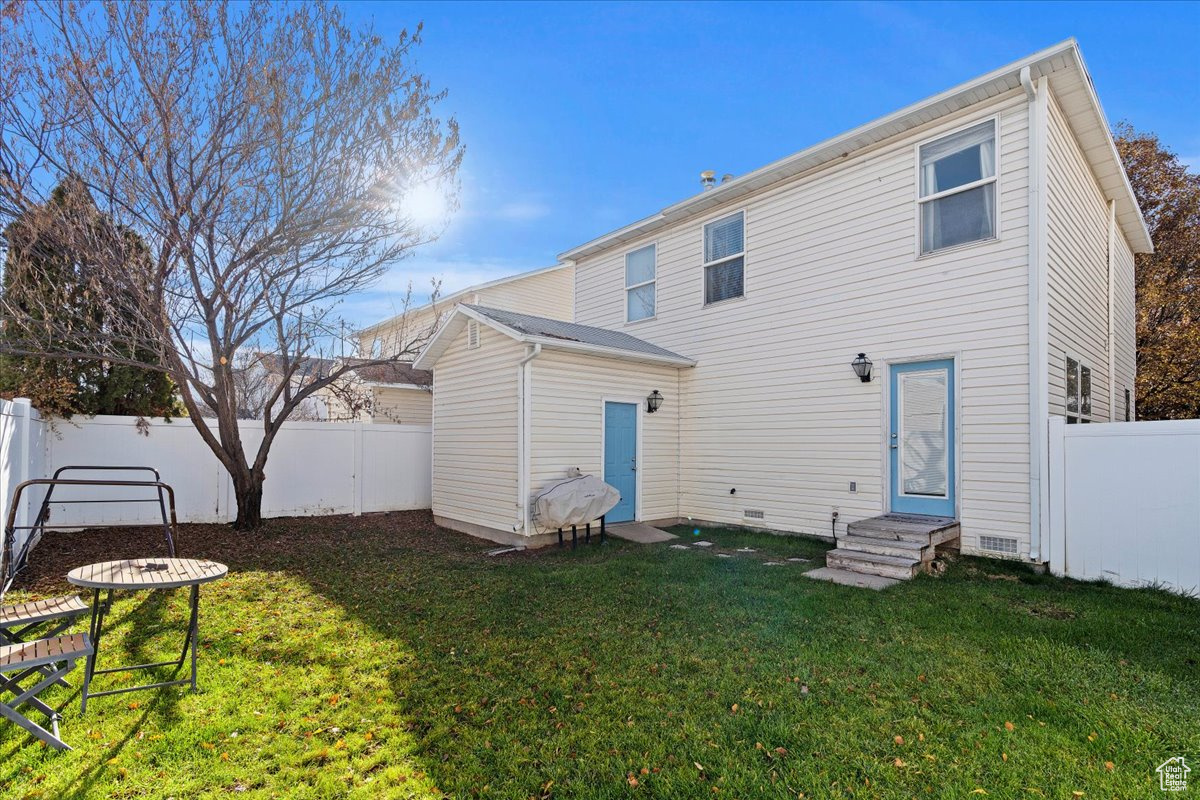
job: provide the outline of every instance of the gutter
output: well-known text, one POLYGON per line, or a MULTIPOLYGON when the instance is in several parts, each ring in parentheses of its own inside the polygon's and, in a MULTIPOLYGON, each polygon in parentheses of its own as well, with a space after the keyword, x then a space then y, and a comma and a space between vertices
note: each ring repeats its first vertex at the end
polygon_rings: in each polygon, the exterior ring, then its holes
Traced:
POLYGON ((1030 67, 1026 66, 1020 70, 1020 81, 1029 102, 1029 154, 1028 207, 1029 313, 1028 327, 1029 349, 1029 381, 1030 561, 1042 563, 1042 532, 1048 529, 1049 499, 1049 362, 1047 338, 1048 322, 1046 226, 1047 147, 1049 86, 1047 77, 1040 77, 1035 85, 1032 79, 1030 67))
POLYGON ((519 511, 520 517, 513 527, 514 533, 526 533, 529 521, 529 492, 531 452, 532 406, 532 363, 542 352, 542 344, 533 344, 528 347, 526 354, 517 364, 517 375, 520 401, 518 411, 518 493, 516 506, 519 511))
POLYGON ((1117 407, 1115 369, 1115 259, 1116 200, 1109 200, 1107 278, 1107 313, 1108 331, 1107 346, 1108 368, 1108 385, 1110 422, 1117 422, 1117 407))

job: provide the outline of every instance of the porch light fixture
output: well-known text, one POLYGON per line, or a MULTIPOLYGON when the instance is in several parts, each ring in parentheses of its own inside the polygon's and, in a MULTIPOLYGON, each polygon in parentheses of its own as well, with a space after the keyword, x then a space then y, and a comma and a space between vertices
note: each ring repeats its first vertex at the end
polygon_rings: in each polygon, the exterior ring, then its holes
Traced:
POLYGON ((871 372, 873 363, 865 354, 860 352, 853 361, 851 365, 855 373, 864 383, 871 381, 871 372))
POLYGON ((657 389, 651 392, 646 399, 646 403, 647 413, 655 413, 661 406, 663 399, 663 397, 657 389))

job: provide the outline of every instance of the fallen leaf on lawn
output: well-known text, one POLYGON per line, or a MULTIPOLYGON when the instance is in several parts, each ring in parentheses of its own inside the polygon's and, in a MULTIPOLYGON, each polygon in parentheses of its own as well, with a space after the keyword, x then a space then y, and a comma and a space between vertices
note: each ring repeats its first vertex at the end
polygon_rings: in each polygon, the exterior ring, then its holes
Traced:
POLYGON ((705 768, 698 762, 693 762, 695 767, 700 771, 703 772, 705 771, 705 768))
POLYGON ((1008 758, 1007 753, 1002 753, 1002 761, 1007 762, 1008 758))
POLYGON ((1112 761, 1106 761, 1104 764, 1106 770, 1110 772, 1114 770, 1115 766, 1112 761))
POLYGON ((898 768, 902 768, 907 766, 905 762, 900 758, 894 758, 893 766, 898 768))
POLYGON ((739 706, 736 702, 731 707, 731 711, 734 713, 738 712, 739 706))
POLYGON ((977 788, 972 790, 971 794, 975 794, 988 795, 987 791, 981 788, 977 788))
POLYGON ((638 786, 639 782, 637 778, 630 772, 627 777, 627 781, 630 786, 634 787, 638 786))
POLYGON ((895 744, 900 745, 904 745, 904 739, 902 735, 895 735, 894 740, 895 744))
POLYGON ((1089 742, 1094 742, 1098 735, 1094 732, 1090 734, 1087 736, 1089 742))
POLYGON ((1084 796, 1084 792, 1082 791, 1073 791, 1072 793, 1072 797, 1075 798, 1080 798, 1084 796))
POLYGON ((780 756, 787 755, 788 752, 786 748, 782 747, 775 747, 775 753, 780 756))
POLYGON ((919 733, 918 736, 918 741, 923 742, 925 739, 923 733, 919 733))
POLYGON ((649 774, 650 772, 649 768, 644 767, 640 769, 640 774, 644 776, 649 774))
POLYGON ((1013 731, 1015 728, 1014 724, 1010 721, 1006 721, 1004 725, 1007 731, 1013 731))

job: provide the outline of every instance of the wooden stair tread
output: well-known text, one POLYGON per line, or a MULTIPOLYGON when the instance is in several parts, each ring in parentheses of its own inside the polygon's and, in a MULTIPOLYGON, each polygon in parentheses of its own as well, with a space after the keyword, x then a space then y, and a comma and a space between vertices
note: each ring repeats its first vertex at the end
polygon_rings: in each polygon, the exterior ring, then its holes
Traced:
POLYGON ((827 556, 844 559, 890 565, 899 567, 916 565, 920 563, 920 557, 911 557, 897 556, 854 550, 848 550, 839 547, 828 552, 827 556))

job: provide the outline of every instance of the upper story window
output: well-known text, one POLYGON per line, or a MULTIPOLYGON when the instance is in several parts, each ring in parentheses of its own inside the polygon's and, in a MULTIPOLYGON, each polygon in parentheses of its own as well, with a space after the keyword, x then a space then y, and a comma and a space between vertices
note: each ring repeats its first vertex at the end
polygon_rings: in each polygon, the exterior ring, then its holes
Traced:
POLYGON ((704 273, 705 303, 709 304, 743 296, 744 290, 743 274, 744 270, 744 212, 738 212, 706 224, 703 229, 704 243, 704 273))
POLYGON ((921 250, 922 254, 967 243, 994 238, 996 229, 996 128, 994 119, 920 146, 920 170, 921 250))
POLYGON ((1068 356, 1066 360, 1066 420, 1068 424, 1087 423, 1092 422, 1092 374, 1090 368, 1081 364, 1078 360, 1068 356))
POLYGON ((626 322, 645 319, 655 316, 656 291, 655 287, 656 277, 656 244, 651 244, 626 254, 625 258, 626 322))

